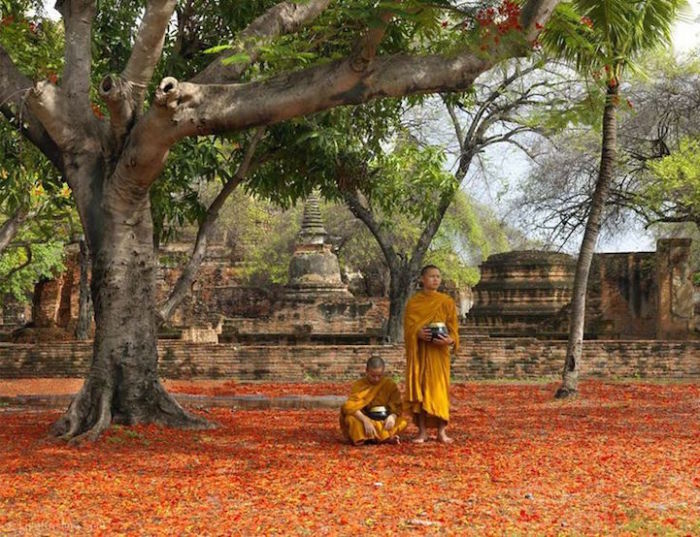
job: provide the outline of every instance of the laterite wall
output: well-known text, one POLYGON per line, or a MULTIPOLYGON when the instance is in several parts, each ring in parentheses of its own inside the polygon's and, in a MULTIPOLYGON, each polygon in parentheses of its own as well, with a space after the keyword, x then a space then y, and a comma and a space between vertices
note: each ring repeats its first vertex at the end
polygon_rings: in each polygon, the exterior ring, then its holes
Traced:
MULTIPOLYGON (((386 360, 392 372, 401 375, 403 371, 403 346, 240 346, 232 344, 195 344, 178 341, 163 341, 159 343, 161 376, 174 379, 219 379, 293 381, 316 380, 339 381, 356 378, 370 353, 377 353, 386 360)), ((685 378, 700 378, 700 341, 643 341, 597 340, 585 342, 582 375, 594 377, 685 378)), ((566 341, 543 341, 532 338, 499 338, 477 337, 464 342, 459 356, 453 359, 452 373, 455 381, 475 379, 525 379, 560 375, 564 360, 566 341)), ((47 344, 0 344, 0 378, 82 377, 87 371, 92 345, 88 342, 66 342, 47 344)))

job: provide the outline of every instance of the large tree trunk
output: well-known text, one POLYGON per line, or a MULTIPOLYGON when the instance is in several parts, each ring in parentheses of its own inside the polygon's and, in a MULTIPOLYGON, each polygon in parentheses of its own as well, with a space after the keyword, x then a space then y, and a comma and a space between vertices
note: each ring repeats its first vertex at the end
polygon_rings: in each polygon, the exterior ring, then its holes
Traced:
POLYGON ((603 211, 613 174, 617 148, 616 139, 617 122, 616 113, 618 102, 618 86, 608 87, 603 119, 603 134, 600 167, 577 263, 573 291, 573 297, 565 364, 562 377, 564 381, 555 394, 555 398, 564 398, 576 395, 578 388, 578 379, 580 368, 585 322, 586 295, 590 269, 601 225, 603 211))
POLYGON ((155 303, 155 265, 150 208, 147 195, 133 204, 138 209, 117 210, 114 203, 107 202, 103 216, 100 246, 93 252, 91 285, 96 325, 92 363, 84 385, 71 403, 65 415, 52 426, 52 433, 67 439, 94 439, 109 426, 111 421, 128 424, 153 423, 179 427, 202 428, 210 426, 205 420, 189 414, 166 392, 158 378, 155 303))

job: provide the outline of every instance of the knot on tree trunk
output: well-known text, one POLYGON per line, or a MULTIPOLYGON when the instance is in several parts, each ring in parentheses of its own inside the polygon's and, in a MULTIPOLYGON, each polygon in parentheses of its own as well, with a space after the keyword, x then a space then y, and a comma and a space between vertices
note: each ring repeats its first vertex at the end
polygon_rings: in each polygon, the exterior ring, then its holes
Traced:
POLYGON ((155 93, 154 103, 158 106, 164 107, 172 111, 178 108, 181 104, 186 103, 191 106, 199 104, 201 92, 198 85, 186 82, 180 82, 173 77, 166 77, 160 83, 155 93))
POLYGON ((102 99, 108 102, 114 102, 123 100, 125 98, 129 97, 130 91, 130 85, 123 79, 117 75, 110 74, 104 77, 100 83, 99 88, 99 93, 102 99))
POLYGON ((155 105, 166 107, 170 109, 176 109, 181 94, 178 80, 173 77, 165 77, 160 83, 155 93, 155 105))

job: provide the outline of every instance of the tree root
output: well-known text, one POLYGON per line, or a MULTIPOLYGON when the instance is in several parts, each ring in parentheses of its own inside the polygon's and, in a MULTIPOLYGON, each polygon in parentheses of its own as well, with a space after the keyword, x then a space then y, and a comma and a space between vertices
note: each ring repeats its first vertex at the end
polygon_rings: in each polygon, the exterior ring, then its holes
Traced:
POLYGON ((578 391, 575 389, 563 386, 560 386, 554 395, 555 399, 562 399, 573 398, 578 395, 578 391))
POLYGON ((129 408, 115 409, 114 389, 103 385, 99 387, 92 385, 88 379, 72 401, 64 415, 50 427, 50 434, 70 444, 77 444, 87 441, 96 441, 112 422, 130 425, 142 423, 153 423, 169 427, 194 430, 200 430, 216 428, 216 424, 188 412, 165 390, 160 382, 155 383, 149 397, 132 404, 129 408))

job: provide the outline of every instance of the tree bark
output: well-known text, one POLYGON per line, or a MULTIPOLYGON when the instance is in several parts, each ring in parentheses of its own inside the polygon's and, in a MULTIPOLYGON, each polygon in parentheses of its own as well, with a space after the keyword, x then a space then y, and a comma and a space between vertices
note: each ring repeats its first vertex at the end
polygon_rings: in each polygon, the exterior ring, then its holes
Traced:
POLYGON ((79 242, 79 265, 80 269, 79 290, 79 298, 78 317, 75 335, 77 340, 89 340, 91 323, 90 299, 89 280, 88 276, 89 268, 89 253, 86 242, 82 237, 79 242))
POLYGON ((556 399, 576 396, 578 389, 578 379, 581 361, 585 322, 586 295, 590 269, 601 225, 604 206, 608 195, 617 153, 617 127, 618 85, 608 86, 603 119, 603 132, 601 158, 599 172, 587 220, 584 234, 576 267, 566 356, 561 385, 555 394, 556 399))
POLYGON ((390 303, 389 315, 385 335, 385 340, 390 343, 400 342, 403 341, 403 321, 406 304, 412 290, 410 285, 417 273, 413 273, 408 265, 401 263, 400 271, 390 271, 389 299, 390 303))

